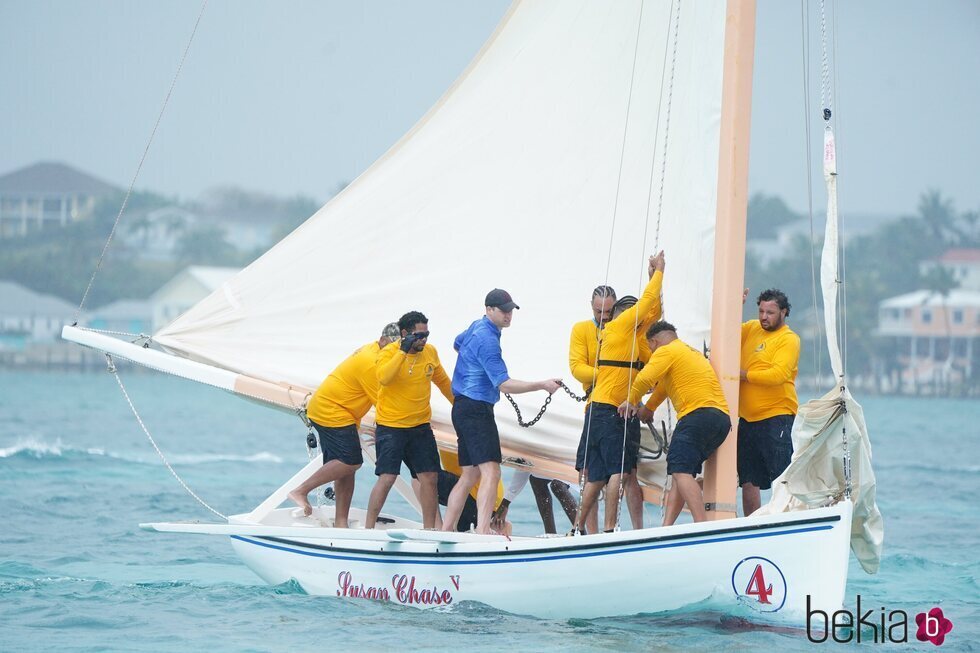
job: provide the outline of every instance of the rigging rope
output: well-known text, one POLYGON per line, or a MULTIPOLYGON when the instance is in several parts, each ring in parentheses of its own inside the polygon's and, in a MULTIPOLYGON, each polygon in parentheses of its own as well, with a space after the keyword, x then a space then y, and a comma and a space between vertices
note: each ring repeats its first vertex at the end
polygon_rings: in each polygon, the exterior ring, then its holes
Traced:
POLYGON ((821 22, 820 24, 822 48, 821 53, 821 105, 824 110, 824 119, 829 120, 831 116, 832 102, 832 98, 830 84, 829 62, 827 50, 826 16, 825 11, 825 0, 820 0, 820 10, 821 22))
MULTIPOLYGON (((821 64, 822 68, 821 81, 821 100, 823 104, 823 116, 825 123, 825 132, 833 137, 834 129, 831 121, 838 122, 834 111, 833 100, 836 89, 837 72, 836 61, 836 5, 833 14, 834 32, 829 38, 827 33, 826 0, 820 0, 821 24, 821 64), (831 39, 834 52, 832 61, 828 51, 828 43, 831 39)), ((834 272, 837 289, 835 300, 837 312, 837 343, 840 349, 841 377, 835 381, 840 385, 844 384, 847 354, 846 321, 846 264, 844 255, 845 251, 840 218, 836 208, 839 182, 837 162, 839 157, 836 151, 836 138, 834 138, 834 149, 835 169, 833 173, 834 181, 834 215, 838 225, 837 229, 838 237, 836 256, 837 260, 837 268, 834 272)))
MULTIPOLYGON (((661 161, 661 167, 657 211, 657 219, 654 237, 654 249, 657 250, 659 246, 665 179, 672 99, 676 65, 680 9, 680 0, 678 0, 676 13, 674 17, 673 50, 671 60, 670 76, 667 91, 667 99, 666 116, 661 161)), ((650 202, 653 184, 652 180, 653 166, 651 166, 651 180, 648 186, 647 211, 647 223, 649 222, 650 202)), ((658 111, 655 133, 654 158, 656 154, 656 145, 659 140, 660 118, 662 112, 658 111)), ((664 75, 667 67, 663 68, 661 80, 661 103, 663 98, 664 75)), ((644 239, 644 255, 646 252, 645 246, 646 234, 645 228, 644 239)), ((673 14, 673 3, 670 8, 673 14)))
MULTIPOLYGON (((680 14, 680 0, 671 3, 671 20, 667 23, 673 25, 673 42, 670 69, 670 75, 667 86, 666 110, 661 158, 660 175, 654 249, 658 249, 661 223, 664 190, 673 88, 675 76, 680 14)), ((616 508, 616 531, 620 531, 621 507, 624 492, 625 455, 628 442, 629 420, 624 418, 620 474, 616 508)), ((650 177, 642 243, 641 257, 646 255, 654 171, 656 165, 652 164, 650 177)), ((630 360, 634 360, 637 353, 637 333, 641 320, 637 304, 634 308, 634 323, 631 347, 630 360)), ((656 159, 657 147, 659 140, 659 117, 664 113, 661 109, 658 114, 652 158, 656 159)), ((664 64, 661 79, 660 103, 663 110, 664 96, 663 78, 667 68, 664 64)), ((631 366, 628 375, 627 392, 632 387, 634 370, 631 366)), ((641 292, 644 285, 641 272, 639 287, 641 292)), ((663 315, 663 304, 661 298, 661 318, 663 315)), ((668 33, 667 43, 671 42, 668 33)))
MULTIPOLYGON (((616 221, 618 210, 629 122, 632 104, 633 88, 636 72, 644 3, 640 0, 636 34, 630 80, 627 91, 627 98, 619 166, 617 174, 617 183, 614 197, 612 219, 607 256, 607 263, 603 285, 607 287, 610 273, 616 221)), ((585 487, 585 475, 588 446, 591 431, 592 411, 587 409, 587 415, 585 427, 585 457, 579 477, 579 497, 577 514, 581 513, 585 487)), ((601 346, 601 323, 597 332, 597 360, 593 367, 593 374, 592 387, 594 387, 597 379, 598 367, 598 350, 601 346)), ((573 533, 578 533, 577 528, 573 527, 573 533)))
POLYGON ((140 333, 125 332, 109 330, 104 330, 87 327, 76 326, 79 330, 107 335, 122 336, 128 338, 131 344, 139 344, 145 348, 149 347, 150 343, 153 342, 151 335, 140 333))
MULTIPOLYGON (((846 269, 846 232, 843 218, 839 216, 840 249, 839 250, 841 271, 840 304, 840 312, 842 324, 841 330, 842 362, 842 374, 846 376, 848 352, 847 329, 847 300, 846 269)), ((838 68, 836 64, 838 59, 836 34, 838 34, 837 23, 838 14, 836 0, 833 5, 833 25, 832 38, 833 60, 832 68, 833 72, 833 92, 839 105, 840 97, 838 85, 838 68)), ((838 136, 843 140, 843 121, 840 115, 835 115, 834 119, 838 136)), ((837 148, 837 160, 840 161, 841 147, 837 148)), ((840 194, 840 178, 838 178, 838 194, 840 194)))
MULTIPOLYGON (((816 240, 814 219, 812 174, 810 168, 812 160, 810 102, 810 77, 809 73, 810 55, 809 22, 809 0, 801 0, 801 12, 803 92, 803 108, 805 132, 805 152, 804 167, 807 190, 807 200, 810 234, 810 256, 812 304, 815 318, 819 315, 819 306, 817 286, 816 240)), ((822 375, 822 356, 824 332, 821 320, 815 319, 816 327, 813 350, 814 364, 814 387, 819 388, 822 375)))
MULTIPOLYGON (((842 416, 847 413, 847 392, 845 384, 847 353, 846 290, 846 251, 842 234, 843 230, 838 211, 838 157, 831 119, 840 120, 834 114, 832 104, 833 97, 836 91, 837 75, 836 63, 837 59, 837 13, 835 4, 833 14, 834 28, 832 37, 833 57, 833 74, 831 78, 828 60, 828 39, 826 31, 826 0, 821 0, 820 5, 821 16, 822 78, 821 100, 826 93, 823 114, 826 125, 825 130, 830 136, 832 143, 833 168, 828 179, 828 191, 834 194, 828 198, 828 207, 832 206, 833 216, 837 223, 837 239, 835 280, 837 285, 835 299, 838 312, 838 341, 840 348, 840 377, 836 380, 840 391, 839 408, 842 416)), ((844 497, 850 500, 852 491, 851 455, 847 432, 846 421, 842 421, 841 433, 843 452, 844 497)))
POLYGON ((77 325, 79 317, 98 273, 103 263, 121 218, 126 208, 156 133, 168 104, 206 8, 209 0, 203 0, 201 8, 164 101, 150 135, 130 184, 93 272, 73 317, 72 324, 77 325))
POLYGON ((184 489, 202 506, 217 516, 227 521, 227 517, 212 507, 194 492, 175 471, 151 435, 128 394, 115 366, 112 358, 110 354, 106 353, 105 355, 109 372, 114 375, 116 381, 137 421, 153 447, 169 471, 184 489))

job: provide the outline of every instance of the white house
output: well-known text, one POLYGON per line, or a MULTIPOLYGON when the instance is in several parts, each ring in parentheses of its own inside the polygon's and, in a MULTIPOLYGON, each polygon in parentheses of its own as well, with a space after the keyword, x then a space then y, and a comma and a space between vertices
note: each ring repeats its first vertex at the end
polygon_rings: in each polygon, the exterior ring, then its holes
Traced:
POLYGON ((980 371, 980 291, 954 289, 945 297, 933 291, 921 290, 890 298, 880 303, 877 337, 884 340, 885 350, 893 353, 887 357, 889 369, 882 371, 889 376, 898 373, 899 378, 896 382, 908 387, 929 384, 947 385, 966 382, 975 378, 980 371))
POLYGON ((178 317, 182 313, 217 289, 226 281, 239 272, 239 268, 196 266, 189 266, 155 292, 149 299, 152 309, 152 331, 155 332, 178 317))
POLYGON ((920 273, 925 274, 934 267, 943 267, 950 271, 954 280, 958 283, 960 288, 966 290, 980 291, 980 248, 954 248, 946 251, 940 257, 920 263, 920 273))
POLYGON ((153 310, 151 303, 147 300, 119 300, 90 311, 86 324, 90 328, 130 334, 150 334, 152 327, 153 310))
POLYGON ((0 238, 21 235, 53 226, 63 226, 71 222, 88 218, 91 214, 97 199, 116 190, 112 185, 64 164, 49 162, 42 162, 0 176, 0 238))
POLYGON ((0 281, 0 351, 22 351, 31 344, 53 342, 60 336, 62 326, 71 322, 76 310, 75 306, 54 296, 34 292, 14 282, 0 281))

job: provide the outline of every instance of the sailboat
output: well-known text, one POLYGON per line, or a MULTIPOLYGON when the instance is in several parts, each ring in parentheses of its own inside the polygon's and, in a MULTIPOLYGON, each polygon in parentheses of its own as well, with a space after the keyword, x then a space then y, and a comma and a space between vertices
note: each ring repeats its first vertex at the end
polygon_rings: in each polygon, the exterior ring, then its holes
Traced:
MULTIPOLYGON (((751 0, 687 3, 671 1, 516 0, 469 67, 417 125, 346 189, 268 252, 144 343, 133 343, 77 327, 65 327, 64 338, 157 370, 222 389, 277 409, 298 412, 330 368, 400 314, 417 308, 429 316, 430 338, 448 369, 454 365, 453 337, 483 313, 482 297, 492 287, 507 287, 523 307, 502 339, 505 360, 515 378, 565 377, 568 331, 584 312, 591 288, 603 282, 629 293, 642 286, 646 255, 663 247, 669 258, 662 303, 683 340, 708 352, 734 411, 737 401, 755 6, 751 0)), ((782 615, 802 613, 806 603, 830 611, 843 605, 850 546, 868 570, 876 567, 880 549, 868 439, 856 407, 842 383, 826 397, 822 423, 811 411, 806 430, 794 431, 798 458, 822 468, 814 478, 794 459, 775 500, 757 515, 736 518, 735 437, 731 435, 704 471, 708 522, 570 537, 509 537, 425 531, 417 520, 386 514, 376 530, 363 529, 363 510, 352 509, 350 528, 334 528, 331 506, 320 506, 307 518, 282 505, 287 493, 320 466, 315 458, 251 511, 212 522, 143 523, 146 530, 227 536, 243 561, 269 584, 295 579, 309 594, 385 601, 426 608, 475 600, 510 612, 545 617, 596 617, 672 610, 710 598, 782 615)), ((582 423, 582 405, 557 394, 542 420, 526 431, 505 402, 496 408, 505 464, 578 484, 573 462, 582 423)), ((455 450, 449 403, 435 396, 432 423, 440 448, 455 450)), ((639 468, 646 500, 659 502, 664 486, 663 461, 646 461, 639 468)), ((371 413, 362 422, 362 444, 371 457, 373 427, 371 413)), ((531 394, 517 400, 525 415, 537 409, 543 397, 531 394)))

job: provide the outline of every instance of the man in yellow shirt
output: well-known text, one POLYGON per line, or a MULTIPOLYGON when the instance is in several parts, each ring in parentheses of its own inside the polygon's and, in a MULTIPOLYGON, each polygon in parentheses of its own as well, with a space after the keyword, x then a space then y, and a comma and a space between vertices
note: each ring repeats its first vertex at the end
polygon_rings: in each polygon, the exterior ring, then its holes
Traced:
MULTIPOLYGON (((605 530, 615 529, 621 482, 636 468, 639 439, 639 420, 632 415, 626 419, 617 414, 617 408, 627 397, 631 381, 642 366, 640 341, 645 328, 661 314, 661 292, 664 266, 664 252, 650 257, 648 272, 650 279, 639 300, 627 307, 626 297, 620 299, 614 307, 613 317, 603 329, 596 364, 595 383, 586 412, 580 446, 584 452, 583 459, 577 462, 578 471, 586 470, 587 480, 575 529, 582 531, 585 517, 592 509, 602 488, 606 486, 605 530)), ((642 505, 639 516, 642 526, 642 505)))
POLYGON ((585 392, 591 392, 597 372, 595 364, 598 352, 601 331, 612 318, 613 307, 618 297, 611 286, 600 285, 594 289, 591 301, 593 319, 574 323, 571 333, 569 348, 569 362, 570 370, 574 378, 581 383, 585 392))
POLYGON ((380 387, 377 401, 375 438, 377 458, 375 469, 378 479, 371 493, 365 523, 365 528, 373 528, 383 505, 404 461, 419 479, 424 528, 434 528, 437 510, 437 483, 440 466, 438 451, 430 424, 431 416, 430 398, 432 384, 436 385, 449 402, 453 403, 450 379, 441 365, 435 347, 426 343, 429 335, 427 317, 418 311, 411 311, 400 318, 398 324, 402 338, 400 343, 392 343, 381 350, 377 358, 376 373, 380 387))
POLYGON ((760 490, 771 489, 771 482, 783 472, 791 460, 793 451, 791 433, 798 405, 795 387, 800 350, 800 338, 784 323, 792 308, 786 295, 778 289, 769 289, 762 292, 757 299, 759 319, 743 323, 741 331, 741 358, 737 468, 742 491, 743 512, 747 517, 761 506, 760 490))
MULTIPOLYGON (((613 318, 613 309, 617 304, 617 297, 614 289, 607 285, 600 285, 593 290, 591 301, 593 319, 575 323, 571 331, 569 349, 569 366, 573 377, 582 384, 584 390, 589 396, 598 375, 597 362, 602 332, 607 323, 613 318)), ((643 503, 642 492, 634 473, 626 473, 624 492, 633 527, 637 529, 643 528, 643 503)), ((586 532, 593 533, 598 531, 598 506, 596 505, 586 516, 586 532)), ((580 470, 584 469, 585 447, 586 437, 580 439, 576 457, 576 469, 580 470)), ((645 361, 649 354, 644 340, 640 339, 641 346, 638 360, 645 361)), ((635 443, 634 459, 638 454, 638 437, 635 443)), ((586 406, 587 420, 591 399, 591 395, 586 406)), ((539 511, 544 511, 539 498, 538 503, 539 511)), ((539 497, 537 489, 534 496, 539 497)), ((558 498, 564 503, 563 497, 558 498)))
POLYGON ((652 412, 665 398, 669 398, 677 412, 678 418, 667 455, 667 471, 673 478, 677 495, 682 501, 668 501, 664 525, 674 524, 684 503, 688 505, 695 522, 705 521, 706 517, 702 491, 695 477, 700 472, 702 464, 724 441, 732 428, 726 402, 717 376, 702 353, 692 348, 678 338, 674 326, 664 321, 659 321, 650 326, 646 334, 652 356, 632 385, 627 399, 619 407, 620 414, 626 418, 640 411, 638 404, 643 395, 655 389, 645 407, 652 412))
POLYGON ((363 459, 357 430, 361 419, 377 401, 378 385, 375 369, 377 357, 380 349, 399 339, 399 330, 396 322, 386 325, 378 341, 368 343, 357 350, 328 375, 311 398, 306 409, 307 417, 317 432, 324 463, 310 478, 288 494, 289 498, 303 509, 304 515, 310 515, 312 510, 307 494, 314 489, 329 482, 334 482, 335 496, 335 527, 346 528, 355 482, 355 473, 363 463, 363 459))

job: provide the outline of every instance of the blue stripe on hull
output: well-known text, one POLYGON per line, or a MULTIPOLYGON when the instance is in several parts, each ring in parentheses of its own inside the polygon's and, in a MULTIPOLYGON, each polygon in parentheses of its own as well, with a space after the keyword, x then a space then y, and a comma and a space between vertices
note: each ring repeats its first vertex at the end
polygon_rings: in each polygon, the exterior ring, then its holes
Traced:
POLYGON ((834 529, 832 525, 825 525, 767 533, 751 533, 703 540, 687 541, 680 541, 636 547, 610 550, 606 548, 598 551, 554 555, 540 554, 532 556, 522 556, 515 552, 500 558, 492 559, 437 559, 392 557, 390 551, 384 556, 364 556, 342 555, 300 550, 236 535, 230 536, 234 539, 254 545, 306 556, 339 560, 392 564, 449 565, 474 565, 519 563, 593 557, 641 552, 651 550, 691 546, 741 540, 773 537, 834 529))

